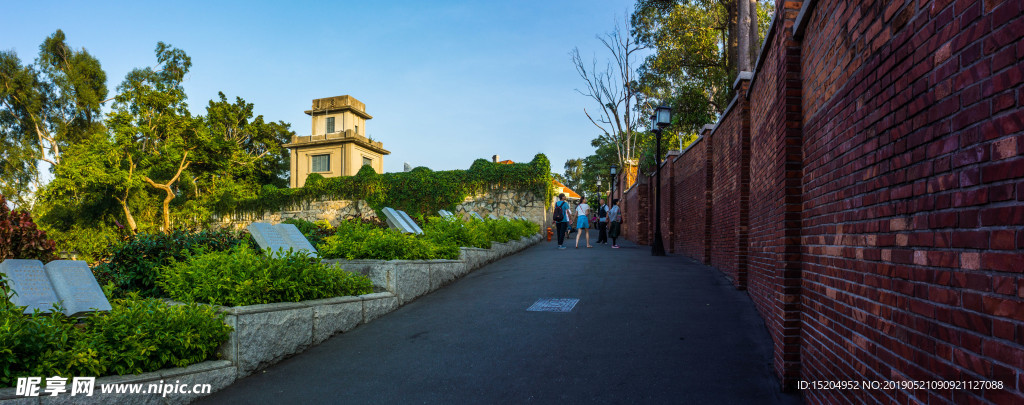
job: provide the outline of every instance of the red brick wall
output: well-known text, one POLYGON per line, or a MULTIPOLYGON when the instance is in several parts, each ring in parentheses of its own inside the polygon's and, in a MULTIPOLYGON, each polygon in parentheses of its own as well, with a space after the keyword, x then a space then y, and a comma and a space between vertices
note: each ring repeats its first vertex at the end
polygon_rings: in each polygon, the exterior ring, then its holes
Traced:
POLYGON ((711 265, 725 272, 738 288, 745 288, 747 275, 746 268, 746 221, 749 180, 749 105, 744 97, 736 97, 731 108, 711 135, 709 139, 715 152, 712 156, 713 173, 712 212, 712 234, 711 265))
POLYGON ((792 27, 796 10, 791 8, 777 20, 771 34, 773 44, 762 57, 758 74, 748 93, 751 107, 751 144, 756 145, 751 152, 750 168, 752 175, 749 227, 750 231, 748 292, 765 321, 774 344, 774 367, 786 386, 791 388, 799 378, 800 306, 801 175, 802 155, 801 147, 800 46, 792 39, 792 27))
POLYGON ((640 244, 650 244, 650 227, 651 223, 650 204, 650 183, 646 176, 640 176, 635 184, 625 192, 624 196, 620 202, 620 209, 623 213, 622 237, 640 244))
MULTIPOLYGON (((662 168, 665 221, 672 251, 703 260, 721 270, 747 291, 765 320, 775 347, 775 369, 786 388, 793 388, 798 380, 999 380, 1006 390, 806 390, 805 397, 811 403, 885 402, 974 403, 1024 403, 1024 135, 1024 18, 1021 0, 861 1, 824 0, 808 3, 798 30, 793 31, 801 1, 778 1, 774 26, 752 82, 711 134, 662 168)), ((634 229, 627 236, 644 244, 650 241, 650 217, 633 213, 625 217, 634 229)), ((627 194, 636 208, 649 206, 651 186, 627 194)))
POLYGON ((855 394, 859 400, 907 402, 907 395, 922 401, 1024 403, 1024 345, 1024 293, 1021 273, 1024 269, 1024 205, 1024 159, 1021 155, 1021 91, 1024 24, 1019 1, 894 1, 865 6, 843 1, 821 1, 812 15, 803 43, 802 69, 807 72, 804 127, 803 294, 805 309, 801 355, 804 379, 1002 380, 1012 389, 981 392, 918 391, 910 392, 867 391, 854 394, 823 391, 808 392, 812 402, 834 402, 855 394))
POLYGON ((665 215, 672 223, 674 234, 671 251, 695 258, 704 262, 709 261, 706 241, 710 240, 710 228, 707 224, 710 192, 707 190, 709 170, 706 152, 708 142, 702 136, 681 155, 673 159, 670 163, 677 172, 669 179, 674 189, 675 199, 665 215))

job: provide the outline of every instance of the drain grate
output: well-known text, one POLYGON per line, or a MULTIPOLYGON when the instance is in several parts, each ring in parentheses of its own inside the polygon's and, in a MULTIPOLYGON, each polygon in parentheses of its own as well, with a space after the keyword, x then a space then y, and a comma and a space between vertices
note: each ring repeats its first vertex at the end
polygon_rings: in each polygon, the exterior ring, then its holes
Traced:
POLYGON ((528 311, 547 312, 570 312, 578 302, 580 299, 570 298, 540 298, 526 310, 528 311))

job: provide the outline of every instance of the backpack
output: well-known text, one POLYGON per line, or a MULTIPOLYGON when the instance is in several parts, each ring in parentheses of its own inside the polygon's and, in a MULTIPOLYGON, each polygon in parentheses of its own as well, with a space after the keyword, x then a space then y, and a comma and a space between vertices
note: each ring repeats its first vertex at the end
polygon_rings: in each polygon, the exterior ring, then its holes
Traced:
POLYGON ((557 222, 561 222, 565 219, 565 215, 564 211, 562 207, 563 201, 558 201, 560 202, 556 203, 554 212, 553 216, 553 220, 557 222))

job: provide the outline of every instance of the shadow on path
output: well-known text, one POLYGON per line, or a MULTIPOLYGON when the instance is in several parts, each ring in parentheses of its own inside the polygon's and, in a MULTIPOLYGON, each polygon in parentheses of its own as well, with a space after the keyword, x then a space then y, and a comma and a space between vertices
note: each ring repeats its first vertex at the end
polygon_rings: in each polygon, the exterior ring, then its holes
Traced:
POLYGON ((801 403, 799 396, 781 393, 771 368, 770 338, 748 295, 734 289, 720 272, 679 256, 651 257, 649 248, 626 244, 622 249, 610 249, 607 244, 593 248, 557 250, 552 242, 542 242, 524 251, 482 268, 448 286, 408 304, 386 316, 331 339, 201 400, 199 403, 344 403, 348 404, 413 403, 650 403, 665 404, 688 403, 801 403), (525 311, 539 298, 576 298, 580 300, 569 313, 525 311))

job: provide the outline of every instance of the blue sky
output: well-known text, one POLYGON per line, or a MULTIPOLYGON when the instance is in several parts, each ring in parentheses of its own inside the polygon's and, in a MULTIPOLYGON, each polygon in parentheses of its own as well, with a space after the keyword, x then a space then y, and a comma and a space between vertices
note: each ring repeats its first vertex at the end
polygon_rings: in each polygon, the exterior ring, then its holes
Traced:
POLYGON ((584 1, 418 1, 364 2, 163 2, 164 7, 144 2, 29 1, 7 2, 0 17, 0 49, 15 50, 23 61, 35 60, 40 43, 58 28, 63 30, 71 47, 85 48, 102 62, 112 94, 131 68, 155 65, 154 47, 160 40, 182 49, 192 57, 193 67, 185 83, 192 113, 204 114, 206 104, 222 90, 232 101, 237 95, 255 104, 255 111, 269 120, 289 122, 298 135, 310 134, 310 119, 303 113, 315 98, 349 94, 364 102, 374 119, 367 123, 367 133, 393 153, 384 159, 384 171, 401 171, 404 162, 437 170, 468 168, 473 160, 498 154, 504 159, 527 162, 538 152, 546 153, 558 173, 566 159, 589 155, 596 129, 582 113, 589 100, 573 91, 582 86, 567 53, 577 45, 586 59, 594 54, 603 61, 608 55, 594 36, 609 31, 631 13, 634 1, 592 0, 584 1))

